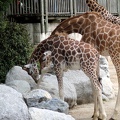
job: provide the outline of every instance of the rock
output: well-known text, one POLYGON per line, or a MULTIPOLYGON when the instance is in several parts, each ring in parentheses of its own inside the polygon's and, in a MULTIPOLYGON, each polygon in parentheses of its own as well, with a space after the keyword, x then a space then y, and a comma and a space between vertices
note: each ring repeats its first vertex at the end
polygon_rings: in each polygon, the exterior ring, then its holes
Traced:
POLYGON ((13 88, 19 92, 24 95, 24 94, 28 93, 31 89, 29 83, 27 81, 19 80, 15 80, 11 81, 5 84, 13 88))
POLYGON ((42 108, 40 109, 46 109, 59 112, 63 113, 68 114, 69 109, 69 105, 65 102, 59 99, 54 98, 52 99, 47 101, 43 101, 39 103, 38 104, 38 105, 32 107, 42 108))
POLYGON ((103 85, 102 90, 102 94, 107 97, 106 101, 108 98, 108 100, 115 97, 115 93, 113 88, 113 84, 109 78, 107 77, 103 77, 102 80, 102 87, 103 85))
POLYGON ((25 95, 24 94, 24 98, 26 102, 29 107, 37 106, 40 102, 44 101, 44 102, 53 98, 51 96, 47 91, 40 89, 36 89, 31 91, 25 95))
POLYGON ((18 92, 12 88, 8 86, 4 85, 0 85, 0 120, 30 120, 30 114, 29 114, 27 106, 24 101, 21 93, 18 92))
POLYGON ((76 90, 77 96, 77 104, 83 104, 93 102, 93 97, 91 83, 90 79, 88 78, 82 70, 67 70, 69 71, 65 72, 64 77, 66 77, 69 81, 70 82, 74 85, 76 90))
POLYGON ((67 115, 63 113, 56 112, 49 110, 44 109, 40 109, 32 107, 30 108, 29 109, 29 113, 31 114, 32 120, 75 120, 71 115, 67 115))
MULTIPOLYGON (((64 80, 64 91, 65 101, 68 102, 68 103, 70 107, 75 105, 77 100, 77 104, 83 104, 93 102, 93 97, 91 83, 90 79, 85 75, 83 71, 79 70, 68 70, 68 71, 64 73, 63 82, 64 80)), ((39 86, 40 88, 45 90, 49 92, 54 98, 59 97, 58 92, 58 85, 57 80, 55 75, 50 75, 50 73, 48 77, 48 75, 45 75, 43 78, 43 80, 39 86)), ((109 98, 114 97, 114 90, 110 81, 110 79, 106 73, 106 72, 103 71, 102 76, 103 92, 104 96, 109 99, 109 98), (107 82, 107 86, 106 84, 107 82)))
MULTIPOLYGON (((58 83, 55 75, 50 74, 48 75, 49 74, 45 75, 44 74, 43 81, 42 80, 39 86, 39 88, 43 89, 49 92, 53 98, 59 98, 58 87, 58 83)), ((64 92, 65 100, 69 105, 70 109, 71 108, 75 105, 76 105, 77 97, 75 86, 71 83, 70 83, 69 79, 68 79, 65 77, 63 77, 64 81, 63 80, 64 84, 64 92)))
POLYGON ((107 59, 103 56, 100 56, 100 75, 101 79, 103 77, 108 77, 109 79, 110 76, 109 71, 109 67, 107 59))
POLYGON ((6 77, 5 83, 7 84, 12 81, 15 80, 22 80, 27 81, 30 85, 31 89, 35 88, 36 86, 36 84, 30 75, 28 75, 28 74, 25 70, 21 69, 23 68, 19 66, 15 66, 11 68, 7 74, 6 77))

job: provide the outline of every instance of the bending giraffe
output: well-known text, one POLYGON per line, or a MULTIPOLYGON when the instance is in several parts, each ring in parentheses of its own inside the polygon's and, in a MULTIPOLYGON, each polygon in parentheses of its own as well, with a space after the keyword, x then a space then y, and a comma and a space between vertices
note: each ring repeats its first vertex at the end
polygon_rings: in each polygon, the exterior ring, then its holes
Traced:
POLYGON ((75 33, 79 33, 83 36, 82 37, 81 41, 83 41, 90 44, 96 48, 102 56, 103 55, 110 55, 111 58, 114 65, 115 66, 118 78, 118 86, 119 86, 117 99, 113 115, 112 116, 111 120, 115 120, 118 118, 118 114, 120 109, 120 26, 112 23, 106 20, 97 13, 95 12, 90 12, 77 16, 72 17, 66 20, 65 20, 58 25, 52 33, 51 36, 56 34, 57 35, 63 35, 67 36, 68 34, 75 33))
POLYGON ((98 4, 96 0, 86 0, 86 2, 90 10, 93 11, 97 12, 101 14, 103 18, 113 23, 118 24, 120 25, 120 17, 114 16, 110 13, 108 13, 110 12, 106 10, 102 5, 98 4))
POLYGON ((36 66, 37 66, 36 62, 39 61, 40 58, 42 54, 46 51, 51 51, 51 54, 52 62, 54 66, 55 73, 58 81, 59 90, 59 94, 60 98, 64 100, 63 85, 63 75, 64 69, 66 72, 66 69, 82 69, 89 78, 90 78, 94 92, 94 110, 95 108, 94 115, 94 120, 95 120, 98 118, 98 104, 99 105, 100 110, 100 114, 103 120, 105 120, 106 116, 106 114, 103 105, 102 98, 101 85, 99 81, 98 74, 97 69, 98 71, 98 65, 99 55, 96 49, 92 47, 91 46, 91 45, 84 42, 80 42, 69 38, 64 36, 59 36, 55 35, 46 39, 39 44, 33 52, 30 59, 28 64, 24 66, 24 69, 26 69, 28 73, 32 76, 34 75, 34 71, 36 74, 36 66), (95 99, 98 99, 98 103, 96 102, 97 100, 95 99))

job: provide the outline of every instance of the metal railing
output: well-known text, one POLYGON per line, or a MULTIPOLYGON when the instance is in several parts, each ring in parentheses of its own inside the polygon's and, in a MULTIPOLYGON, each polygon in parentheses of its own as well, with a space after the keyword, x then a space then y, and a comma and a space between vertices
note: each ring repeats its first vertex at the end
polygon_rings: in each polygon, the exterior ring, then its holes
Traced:
POLYGON ((39 14, 40 12, 40 0, 14 0, 12 4, 11 3, 7 12, 8 15, 18 15, 33 14, 39 14))
MULTIPOLYGON (((39 14, 40 16, 41 12, 41 5, 43 5, 43 7, 47 6, 48 7, 47 9, 48 15, 53 16, 65 15, 69 15, 69 16, 74 14, 77 13, 82 13, 86 11, 87 10, 88 10, 87 6, 86 5, 85 0, 43 0, 43 3, 42 2, 42 0, 14 0, 12 4, 11 3, 7 12, 8 15, 30 15, 34 14, 35 15, 39 14), (46 4, 48 5, 45 5, 46 4)), ((44 10, 44 14, 46 13, 44 10)), ((46 9, 45 7, 44 9, 46 9)))
MULTIPOLYGON (((70 16, 83 13, 89 10, 86 4, 86 0, 14 0, 12 4, 11 3, 7 12, 8 17, 10 15, 19 15, 17 16, 24 15, 28 16, 31 15, 35 15, 40 16, 42 14, 47 14, 49 16, 70 16), (43 8, 43 10, 40 9, 43 8)), ((108 5, 107 3, 111 2, 111 0, 98 0, 99 3, 103 3, 104 6, 110 10, 111 4, 108 5)), ((113 8, 112 6, 112 11, 117 13, 118 12, 120 11, 118 10, 116 10, 116 8, 119 9, 119 5, 119 4, 118 5, 117 7, 115 7, 117 3, 118 3, 120 2, 118 1, 120 0, 116 0, 114 1, 115 5, 113 8)))

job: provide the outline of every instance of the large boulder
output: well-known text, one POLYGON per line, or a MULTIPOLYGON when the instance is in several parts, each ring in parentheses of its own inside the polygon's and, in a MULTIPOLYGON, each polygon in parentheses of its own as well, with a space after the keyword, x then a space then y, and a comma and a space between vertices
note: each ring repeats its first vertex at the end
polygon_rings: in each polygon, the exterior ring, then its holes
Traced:
POLYGON ((5 85, 7 85, 13 88, 24 95, 24 94, 28 93, 31 89, 30 85, 27 81, 19 80, 14 80, 9 82, 5 85))
POLYGON ((40 103, 36 106, 35 107, 43 109, 46 109, 59 112, 63 113, 68 114, 69 110, 69 105, 65 102, 59 99, 55 98, 54 98, 50 100, 44 102, 44 101, 40 103))
POLYGON ((29 113, 31 114, 32 120, 75 120, 71 115, 67 115, 63 113, 56 112, 49 110, 44 109, 40 109, 32 107, 30 108, 29 109, 29 113))
POLYGON ((44 101, 44 102, 49 100, 52 99, 51 95, 46 91, 41 89, 37 89, 33 90, 29 92, 25 95, 24 94, 24 98, 26 102, 29 107, 33 107, 38 105, 42 102, 44 101))
MULTIPOLYGON (((93 97, 91 83, 90 79, 85 75, 83 71, 79 70, 68 70, 68 71, 64 73, 63 82, 64 80, 64 91, 65 101, 67 101, 68 102, 70 107, 76 104, 76 100, 78 104, 88 103, 93 102, 93 97), (77 99, 76 97, 77 95, 77 99)), ((103 98, 104 100, 108 100, 109 98, 113 98, 115 96, 112 82, 110 80, 109 74, 108 63, 106 59, 102 56, 100 60, 100 76, 102 79, 102 84, 103 90, 102 88, 103 98)), ((50 75, 45 75, 43 78, 43 80, 39 86, 39 88, 47 90, 53 97, 58 97, 58 83, 55 75, 54 75, 48 74, 50 75)))
POLYGON ((65 113, 67 114, 69 109, 69 105, 65 102, 59 99, 52 99, 51 95, 46 91, 41 89, 36 89, 34 90, 33 90, 25 95, 24 94, 24 98, 29 108, 30 107, 35 107, 43 109, 48 109, 53 111, 57 111, 60 112, 65 113))
POLYGON ((24 101, 21 93, 18 92, 12 88, 5 85, 0 85, 0 120, 30 120, 31 118, 29 113, 28 110, 27 106, 24 101))
POLYGON ((101 78, 106 77, 110 78, 108 77, 110 77, 109 71, 109 67, 107 59, 103 56, 100 56, 100 61, 99 59, 100 63, 99 62, 100 66, 100 74, 101 78))
MULTIPOLYGON (((53 98, 59 98, 58 86, 58 82, 56 76, 51 74, 46 74, 48 75, 44 75, 43 80, 43 82, 42 80, 39 86, 40 89, 43 89, 49 92, 53 98)), ((63 77, 64 93, 65 100, 69 105, 70 108, 74 106, 75 104, 76 106, 77 97, 76 90, 74 84, 73 84, 69 81, 70 80, 65 77, 63 77)))
POLYGON ((6 77, 5 83, 8 84, 9 84, 9 82, 16 80, 21 80, 25 81, 29 83, 31 88, 32 89, 36 87, 36 83, 35 82, 29 74, 28 76, 28 74, 25 70, 21 69, 23 68, 19 66, 15 66, 11 68, 7 74, 6 77))

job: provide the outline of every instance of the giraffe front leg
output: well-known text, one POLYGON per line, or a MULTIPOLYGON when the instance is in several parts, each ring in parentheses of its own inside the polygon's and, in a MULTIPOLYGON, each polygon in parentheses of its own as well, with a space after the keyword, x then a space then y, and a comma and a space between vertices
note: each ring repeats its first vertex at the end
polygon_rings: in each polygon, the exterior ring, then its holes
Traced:
POLYGON ((98 100, 99 105, 98 103, 99 106, 99 111, 100 109, 99 113, 100 111, 99 119, 104 120, 106 120, 107 115, 106 114, 103 104, 102 97, 102 93, 100 89, 98 90, 96 90, 96 91, 97 96, 98 100))
POLYGON ((55 71, 55 72, 58 82, 59 95, 60 99, 64 101, 64 94, 63 81, 63 72, 61 68, 57 66, 55 69, 54 67, 55 71))
POLYGON ((99 107, 98 109, 99 106, 98 103, 96 90, 94 88, 93 83, 92 85, 93 96, 94 106, 94 110, 93 117, 92 115, 93 120, 98 120, 99 114, 99 110, 98 112, 99 107))

